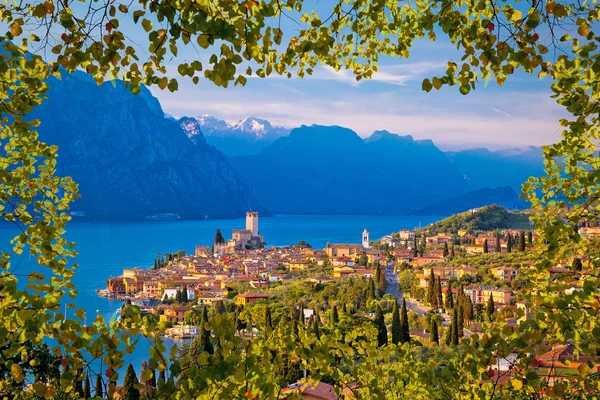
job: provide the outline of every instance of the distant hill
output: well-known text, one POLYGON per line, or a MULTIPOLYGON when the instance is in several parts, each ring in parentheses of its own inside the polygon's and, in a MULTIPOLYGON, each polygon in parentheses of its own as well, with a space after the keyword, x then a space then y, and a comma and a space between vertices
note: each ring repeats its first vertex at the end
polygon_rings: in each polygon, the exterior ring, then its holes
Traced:
POLYGON ((271 211, 281 213, 340 214, 402 214, 407 210, 468 191, 468 187, 461 175, 442 152, 430 141, 418 141, 409 136, 401 136, 384 131, 378 131, 364 141, 353 130, 337 126, 302 126, 293 130, 289 136, 280 138, 256 155, 232 158, 232 164, 252 185, 260 202, 271 211))
MULTIPOLYGON (((31 114, 32 118, 40 118, 42 122, 38 130, 42 140, 58 145, 58 174, 72 176, 79 185, 81 198, 74 203, 71 210, 83 212, 92 218, 127 219, 143 218, 157 214, 175 213, 184 218, 230 218, 243 216, 248 209, 261 209, 249 185, 232 167, 226 157, 204 141, 201 133, 197 133, 195 146, 189 139, 176 121, 165 116, 157 99, 144 87, 138 96, 132 95, 121 81, 99 85, 82 71, 64 75, 62 80, 49 79, 48 99, 31 114)), ((193 121, 186 121, 187 130, 197 129, 193 121)))
POLYGON ((496 204, 509 209, 523 209, 528 208, 527 202, 519 198, 519 196, 511 186, 506 186, 497 188, 484 188, 469 192, 449 198, 431 205, 411 211, 407 215, 449 215, 463 212, 470 209, 482 207, 489 204, 496 204))
POLYGON ((474 230, 516 229, 530 229, 530 222, 527 214, 509 211, 498 205, 491 205, 453 215, 430 225, 425 229, 432 229, 438 232, 449 232, 456 233, 459 229, 474 230))
MULTIPOLYGON (((230 124, 225 121, 216 118, 209 115, 204 115, 199 117, 194 118, 198 123, 200 129, 208 144, 215 146, 218 150, 229 156, 254 155, 279 138, 288 135, 290 131, 284 128, 272 126, 269 121, 252 117, 248 117, 235 123, 230 124)), ((191 132, 187 134, 193 142, 196 133, 191 132)))
POLYGON ((540 176, 544 175, 544 169, 541 148, 531 146, 524 149, 512 149, 493 151, 486 149, 473 149, 456 152, 446 152, 448 158, 462 175, 472 189, 476 189, 488 187, 511 186, 515 191, 520 192, 522 184, 531 176, 540 176))

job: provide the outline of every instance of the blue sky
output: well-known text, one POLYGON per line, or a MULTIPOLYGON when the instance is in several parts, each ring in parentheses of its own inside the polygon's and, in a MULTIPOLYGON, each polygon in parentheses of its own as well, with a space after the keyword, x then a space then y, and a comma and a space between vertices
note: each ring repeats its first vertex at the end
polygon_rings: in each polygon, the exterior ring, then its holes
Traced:
POLYGON ((421 89, 422 78, 444 75, 448 60, 460 61, 450 43, 421 41, 415 45, 409 60, 385 59, 373 79, 357 83, 349 71, 336 72, 324 67, 316 68, 314 76, 305 79, 274 77, 249 79, 246 86, 224 89, 202 80, 197 86, 183 79, 177 94, 152 88, 166 112, 177 117, 198 115, 206 113, 232 122, 250 115, 255 117, 268 119, 274 125, 290 128, 305 124, 339 125, 351 128, 364 138, 376 130, 385 129, 397 134, 410 134, 417 139, 432 139, 440 147, 446 149, 458 149, 479 147, 500 148, 547 144, 557 140, 562 132, 557 120, 564 112, 550 97, 549 79, 538 81, 537 77, 522 73, 511 76, 501 88, 493 81, 485 88, 482 84, 467 96, 459 95, 457 87, 446 87, 426 94, 421 89))
MULTIPOLYGON (((536 77, 517 72, 500 88, 493 80, 485 89, 482 83, 466 97, 458 93, 458 87, 447 87, 427 93, 420 90, 423 78, 444 75, 447 61, 461 62, 455 47, 440 34, 434 43, 424 38, 414 43, 409 60, 387 58, 380 60, 379 72, 371 79, 357 83, 349 71, 336 72, 324 67, 317 67, 313 76, 302 79, 295 78, 289 79, 274 75, 266 78, 249 78, 246 87, 221 88, 202 78, 197 86, 190 79, 179 77, 176 71, 178 63, 199 60, 207 66, 210 53, 199 49, 194 40, 187 46, 180 45, 179 57, 170 61, 170 75, 179 79, 179 92, 173 93, 152 86, 151 91, 159 100, 165 112, 176 117, 210 114, 231 122, 250 116, 267 119, 274 125, 292 128, 305 124, 339 125, 351 128, 364 138, 376 130, 384 129, 397 134, 410 134, 417 139, 432 139, 442 149, 456 149, 486 147, 493 149, 548 144, 560 138, 561 128, 557 120, 566 114, 550 97, 549 79, 539 81, 536 77)), ((124 22, 121 28, 133 41, 143 61, 147 40, 141 27, 124 22)), ((315 6, 322 16, 332 3, 306 0, 307 12, 315 6)), ((284 18, 282 28, 288 38, 299 26, 284 18)), ((297 20, 299 15, 290 15, 297 20)))

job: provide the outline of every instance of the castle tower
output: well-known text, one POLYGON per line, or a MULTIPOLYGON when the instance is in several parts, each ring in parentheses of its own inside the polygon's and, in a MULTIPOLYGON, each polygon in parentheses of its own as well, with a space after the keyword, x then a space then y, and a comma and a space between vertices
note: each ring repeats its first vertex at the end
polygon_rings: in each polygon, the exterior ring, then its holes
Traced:
POLYGON ((247 212, 246 215, 246 230, 250 230, 252 238, 253 237, 258 237, 259 235, 258 224, 258 212, 247 212))
POLYGON ((365 228, 362 235, 362 245, 364 249, 368 249, 370 248, 369 241, 369 233, 366 228, 365 228))

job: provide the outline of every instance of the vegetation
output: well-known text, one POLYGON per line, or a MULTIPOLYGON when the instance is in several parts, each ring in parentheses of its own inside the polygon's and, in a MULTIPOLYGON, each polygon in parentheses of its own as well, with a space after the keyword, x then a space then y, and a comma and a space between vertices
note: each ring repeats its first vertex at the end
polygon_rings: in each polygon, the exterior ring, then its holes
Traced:
POLYGON ((464 230, 469 232, 480 231, 492 231, 498 229, 529 229, 530 225, 529 216, 519 212, 508 211, 502 207, 497 205, 491 205, 482 207, 476 211, 468 211, 450 216, 450 217, 434 223, 423 229, 439 232, 449 232, 456 233, 460 230, 464 230))
MULTIPOLYGON (((595 356, 600 349, 597 264, 590 264, 591 272, 568 277, 582 281, 582 290, 565 293, 565 279, 547 277, 547 269, 576 255, 598 260, 600 252, 595 242, 579 235, 580 226, 598 221, 598 160, 599 118, 598 41, 595 32, 600 16, 600 5, 593 2, 511 2, 427 1, 407 3, 365 1, 331 2, 322 15, 310 12, 310 6, 299 0, 286 1, 108 2, 87 1, 72 8, 69 2, 7 2, 0 5, 2 51, 0 55, 1 146, 0 203, 4 220, 18 226, 20 232, 0 254, 0 349, 0 394, 4 397, 57 398, 80 395, 84 370, 89 368, 90 357, 104 362, 107 392, 112 398, 127 354, 133 352, 138 335, 151 342, 150 369, 160 370, 157 391, 162 397, 279 398, 282 385, 300 377, 301 366, 307 370, 308 379, 332 381, 338 390, 351 384, 362 398, 384 398, 392 392, 398 397, 447 398, 503 398, 586 398, 600 390, 599 381, 588 379, 589 365, 553 387, 533 368, 534 354, 549 345, 571 342, 580 356, 595 356), (28 116, 46 97, 49 77, 83 70, 98 82, 121 77, 133 93, 139 93, 143 84, 175 91, 179 86, 169 65, 176 64, 177 72, 196 83, 205 78, 219 86, 244 85, 248 76, 266 77, 272 74, 303 77, 319 65, 348 69, 360 80, 372 77, 382 56, 408 58, 415 38, 435 41, 439 36, 451 41, 462 55, 460 63, 449 61, 445 74, 423 80, 424 91, 450 86, 465 94, 493 78, 500 85, 517 71, 547 77, 556 102, 565 109, 560 141, 544 148, 546 176, 528 180, 522 194, 532 205, 532 219, 543 237, 533 264, 523 266, 523 299, 531 303, 534 319, 508 329, 501 319, 484 323, 485 334, 457 344, 457 335, 450 332, 451 351, 443 346, 414 350, 369 340, 379 331, 364 321, 332 333, 320 327, 318 336, 285 318, 271 335, 260 335, 245 342, 235 331, 252 321, 218 314, 203 322, 209 342, 221 350, 213 355, 202 351, 198 368, 188 358, 167 353, 154 316, 141 316, 138 308, 127 304, 122 313, 128 317, 109 326, 101 316, 87 317, 87 326, 81 325, 86 312, 76 309, 69 320, 61 310, 78 294, 71 280, 75 272, 75 246, 64 238, 70 205, 77 197, 77 184, 70 178, 56 175, 59 149, 40 140, 35 129, 41 122, 28 116), (490 369, 511 352, 518 353, 511 378, 500 388, 490 369), (181 62, 176 58, 180 47, 193 42, 208 52, 202 61, 181 62), (17 259, 24 253, 39 262, 40 271, 21 277, 17 259), (63 368, 60 379, 52 378, 56 365, 52 362, 44 372, 39 370, 38 361, 58 359, 63 368), (133 42, 123 29, 127 26, 146 31, 147 39, 133 42), (284 33, 278 20, 300 15, 292 31, 284 33), (44 341, 52 342, 52 348, 43 348, 44 341), (29 43, 39 51, 29 54, 29 43), (37 54, 51 54, 47 61, 37 54)), ((465 216, 433 229, 494 229, 516 226, 512 218, 526 217, 499 212, 484 218, 465 216)), ((136 398, 135 378, 127 373, 122 398, 136 398)), ((377 301, 374 288, 356 302, 365 307, 377 301)), ((320 294, 315 303, 340 299, 320 294)), ((146 383, 152 376, 151 371, 140 379, 146 383)), ((453 319, 459 318, 455 304, 453 319)))

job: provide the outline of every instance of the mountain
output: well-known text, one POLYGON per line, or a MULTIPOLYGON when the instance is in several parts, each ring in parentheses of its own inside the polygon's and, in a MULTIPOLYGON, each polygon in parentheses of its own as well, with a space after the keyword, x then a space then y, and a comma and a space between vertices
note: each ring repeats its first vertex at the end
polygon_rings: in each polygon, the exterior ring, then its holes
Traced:
MULTIPOLYGON (((198 121, 201 130, 209 144, 215 146, 217 149, 230 156, 251 155, 256 154, 279 138, 289 134, 289 130, 278 127, 273 127, 269 121, 252 117, 230 124, 209 115, 194 118, 198 121)), ((196 134, 188 134, 193 141, 196 134)))
POLYGON ((497 188, 484 188, 475 190, 434 203, 422 208, 416 209, 406 214, 411 215, 449 215, 463 212, 474 208, 478 208, 490 204, 496 204, 505 208, 512 209, 523 209, 528 208, 527 202, 521 199, 511 186, 505 186, 497 188))
POLYGON ((458 229, 473 230, 484 230, 488 231, 498 229, 520 229, 522 230, 531 229, 531 227, 528 215, 520 212, 508 211, 504 208, 496 204, 492 204, 481 208, 453 215, 447 218, 430 225, 424 229, 442 232, 457 233, 458 229))
POLYGON ((93 218, 141 218, 160 213, 177 213, 183 218, 227 218, 243 216, 247 209, 260 209, 249 185, 232 167, 224 155, 211 146, 207 145, 194 121, 175 121, 165 116, 157 99, 144 87, 138 96, 131 94, 120 81, 99 86, 85 74, 84 73, 64 74, 62 80, 51 79, 47 100, 34 111, 33 116, 42 120, 39 130, 41 139, 59 146, 58 174, 72 176, 79 185, 81 198, 72 206, 72 210, 81 211, 93 218), (188 134, 195 129, 195 145, 178 124, 183 124, 188 134))
POLYGON ((457 152, 450 152, 446 153, 453 164, 464 177, 472 189, 476 189, 493 186, 510 186, 520 193, 522 184, 531 176, 540 176, 544 174, 542 148, 532 146, 524 149, 512 149, 496 151, 491 151, 487 149, 474 149, 457 152))
POLYGON ((231 158, 233 165, 252 185, 260 202, 272 211, 282 213, 337 214, 399 214, 423 204, 467 191, 468 187, 461 176, 445 155, 430 141, 415 141, 411 136, 400 136, 381 130, 364 140, 351 130, 337 126, 304 125, 291 131, 289 136, 278 139, 258 154, 231 158))

